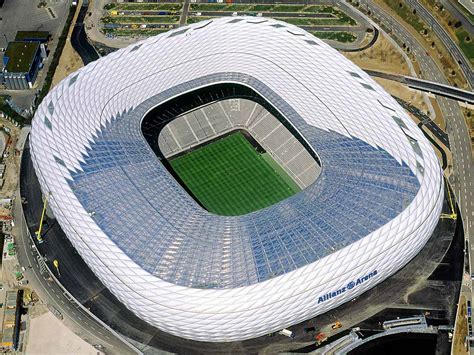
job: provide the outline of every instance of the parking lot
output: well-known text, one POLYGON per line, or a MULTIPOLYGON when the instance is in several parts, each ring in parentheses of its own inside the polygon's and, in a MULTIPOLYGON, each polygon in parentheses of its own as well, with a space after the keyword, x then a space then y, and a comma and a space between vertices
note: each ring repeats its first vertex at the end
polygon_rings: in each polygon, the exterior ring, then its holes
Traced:
POLYGON ((6 47, 5 36, 10 41, 14 40, 17 31, 49 31, 54 38, 58 35, 62 29, 61 25, 65 17, 67 17, 68 7, 69 0, 59 0, 51 6, 41 8, 37 7, 38 1, 32 0, 5 0, 4 4, 1 11, 0 33, 5 35, 0 39, 1 47, 6 47))
MULTIPOLYGON (((14 41, 17 31, 48 31, 52 38, 48 44, 49 53, 54 53, 58 39, 62 30, 67 17, 71 0, 57 0, 46 7, 38 7, 39 0, 5 0, 1 9, 0 32, 0 48, 5 48, 7 45, 7 41, 14 41)), ((43 69, 39 73, 34 88, 30 90, 10 91, 12 90, 0 90, 0 95, 6 95, 11 96, 16 105, 22 109, 28 109, 33 102, 37 89, 41 87, 50 62, 48 58, 43 69)), ((3 50, 0 53, 0 60, 3 60, 3 50)))

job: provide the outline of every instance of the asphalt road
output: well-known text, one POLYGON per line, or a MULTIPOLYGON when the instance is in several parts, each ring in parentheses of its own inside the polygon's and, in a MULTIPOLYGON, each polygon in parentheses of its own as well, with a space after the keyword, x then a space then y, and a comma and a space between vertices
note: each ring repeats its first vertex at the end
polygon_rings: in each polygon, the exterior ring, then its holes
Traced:
MULTIPOLYGON (((473 186, 474 176, 472 163, 470 138, 465 121, 464 117, 457 102, 453 100, 441 97, 437 97, 437 101, 441 111, 447 123, 450 144, 453 157, 454 178, 451 182, 453 186, 463 218, 466 237, 470 237, 471 224, 474 214, 473 186)), ((433 59, 427 55, 423 47, 417 40, 413 38, 408 30, 385 11, 372 2, 367 0, 362 0, 364 8, 368 6, 374 17, 387 26, 391 27, 392 33, 397 38, 411 48, 412 53, 417 57, 417 61, 420 66, 423 76, 428 80, 440 83, 445 85, 449 85, 441 69, 439 69, 433 59)), ((473 261, 474 259, 474 252, 471 250, 473 261)), ((471 244, 474 248, 474 239, 471 244)))
MULTIPOLYGON (((99 345, 101 350, 116 354, 134 354, 134 352, 111 332, 93 318, 70 297, 51 277, 47 270, 42 267, 40 261, 41 257, 34 246, 28 230, 33 231, 37 229, 38 223, 34 224, 26 225, 22 207, 17 193, 15 208, 16 234, 17 255, 19 263, 26 268, 25 274, 32 287, 47 304, 62 315, 63 321, 78 335, 93 345, 99 345)), ((27 159, 22 159, 21 175, 21 195, 28 195, 31 199, 31 203, 35 203, 33 196, 40 200, 36 202, 41 204, 41 195, 37 190, 37 185, 33 184, 29 181, 27 172, 32 169, 31 162, 28 167, 29 149, 26 147, 24 153, 27 159)), ((32 215, 32 209, 28 209, 28 204, 25 204, 25 210, 32 215)), ((29 219, 39 221, 39 215, 34 216, 33 215, 29 219)), ((62 263, 59 268, 62 269, 62 263)))
POLYGON ((435 17, 431 14, 429 10, 424 7, 421 3, 416 0, 406 0, 405 2, 412 8, 416 10, 417 16, 418 16, 429 25, 437 36, 441 40, 448 50, 458 63, 468 82, 471 88, 474 88, 474 72, 470 63, 470 62, 456 43, 451 37, 441 24, 439 24, 435 17))
MULTIPOLYGON (((469 266, 471 275, 474 271, 472 264, 472 260, 474 260, 474 237, 471 233, 474 210, 473 187, 474 177, 470 136, 466 124, 464 117, 457 102, 443 97, 438 97, 437 101, 443 116, 446 122, 453 159, 453 175, 450 181, 453 187, 463 222, 464 232, 465 237, 468 242, 467 251, 469 258, 469 266)), ((443 84, 449 85, 441 70, 430 56, 426 55, 426 52, 422 45, 416 40, 404 26, 396 21, 392 16, 372 2, 367 0, 362 0, 362 7, 371 9, 373 16, 380 22, 391 28, 392 34, 408 46, 416 57, 424 78, 443 84)), ((467 296, 473 301, 472 294, 467 296)))
POLYGON ((190 4, 189 0, 185 0, 185 2, 183 6, 182 13, 180 19, 180 26, 182 26, 186 24, 187 18, 189 12, 190 4))
MULTIPOLYGON (((262 12, 261 17, 269 17, 276 18, 274 17, 283 18, 315 18, 326 19, 337 18, 333 15, 328 13, 306 13, 284 12, 262 12)), ((232 16, 234 12, 232 11, 194 11, 189 13, 192 15, 196 15, 197 13, 201 13, 201 16, 222 17, 225 16, 232 16)), ((240 16, 245 15, 249 13, 248 11, 241 11, 236 13, 240 16)))

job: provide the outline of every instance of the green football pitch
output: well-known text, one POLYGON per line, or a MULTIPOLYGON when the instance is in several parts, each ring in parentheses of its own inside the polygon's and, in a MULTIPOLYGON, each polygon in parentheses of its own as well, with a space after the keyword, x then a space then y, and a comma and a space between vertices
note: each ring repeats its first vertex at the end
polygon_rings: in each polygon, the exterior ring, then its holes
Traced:
POLYGON ((272 159, 268 153, 259 154, 240 131, 232 134, 169 161, 171 166, 187 187, 207 210, 215 214, 231 216, 244 214, 264 208, 284 199, 300 191, 299 187, 277 163, 272 159))

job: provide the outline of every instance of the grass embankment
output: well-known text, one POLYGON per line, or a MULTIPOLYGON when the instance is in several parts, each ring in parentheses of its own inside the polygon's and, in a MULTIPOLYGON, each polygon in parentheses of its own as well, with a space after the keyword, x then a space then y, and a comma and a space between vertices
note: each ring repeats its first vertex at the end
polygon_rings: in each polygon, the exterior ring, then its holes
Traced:
POLYGON ((427 29, 423 21, 414 13, 412 9, 402 2, 398 0, 383 0, 389 6, 401 17, 408 23, 418 31, 421 32, 427 29))
POLYGON ((463 52, 473 65, 474 65, 474 34, 470 34, 466 30, 462 29, 458 30, 456 30, 455 33, 459 43, 459 46, 463 52))
POLYGON ((176 3, 119 3, 115 4, 108 4, 104 6, 104 10, 128 11, 140 10, 144 11, 149 10, 178 11, 182 8, 182 4, 176 3))
POLYGON ((161 23, 166 24, 170 23, 175 23, 179 22, 179 16, 117 16, 115 17, 107 17, 102 20, 105 23, 109 23, 132 24, 145 24, 154 23, 159 24, 161 23))
POLYGON ((325 39, 337 41, 343 43, 350 43, 354 42, 357 38, 357 36, 351 32, 339 31, 312 31, 311 33, 315 36, 321 39, 325 39))

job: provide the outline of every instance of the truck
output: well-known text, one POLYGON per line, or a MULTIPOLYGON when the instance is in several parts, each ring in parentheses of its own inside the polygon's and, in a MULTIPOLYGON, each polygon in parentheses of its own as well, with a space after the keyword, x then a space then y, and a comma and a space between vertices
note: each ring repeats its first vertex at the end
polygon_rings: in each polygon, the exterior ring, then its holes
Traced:
POLYGON ((291 330, 287 329, 283 329, 279 331, 278 334, 289 337, 290 338, 294 338, 295 336, 293 332, 291 330))

